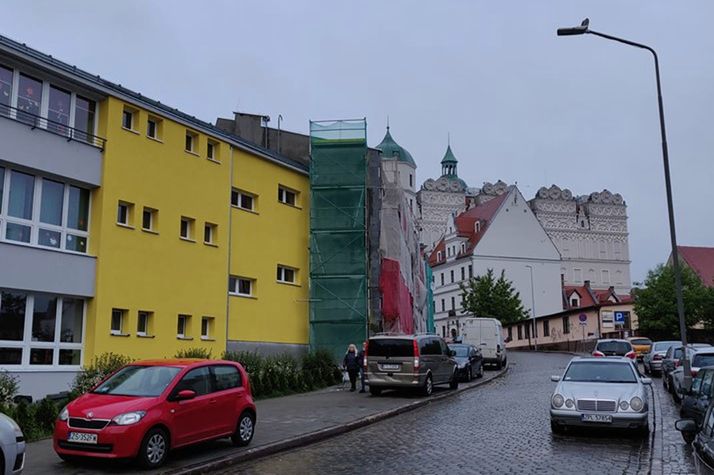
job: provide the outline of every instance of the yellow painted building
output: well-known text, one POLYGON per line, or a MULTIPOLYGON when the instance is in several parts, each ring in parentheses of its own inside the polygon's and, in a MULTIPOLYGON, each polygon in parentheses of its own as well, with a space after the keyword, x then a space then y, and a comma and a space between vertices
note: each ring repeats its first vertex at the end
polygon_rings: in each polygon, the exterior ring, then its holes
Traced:
POLYGON ((0 368, 19 376, 21 393, 37 397, 67 389, 79 369, 98 355, 109 351, 137 359, 172 357, 177 351, 200 347, 220 356, 226 349, 268 352, 297 352, 308 345, 308 262, 309 190, 308 167, 195 118, 67 64, 0 35, 0 221, 0 336, 0 368))

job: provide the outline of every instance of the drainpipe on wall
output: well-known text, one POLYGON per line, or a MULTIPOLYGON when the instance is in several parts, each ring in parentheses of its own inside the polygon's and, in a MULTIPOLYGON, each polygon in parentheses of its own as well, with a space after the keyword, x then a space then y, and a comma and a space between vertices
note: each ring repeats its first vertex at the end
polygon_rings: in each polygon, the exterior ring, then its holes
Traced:
MULTIPOLYGON (((232 243, 232 212, 230 196, 229 194, 228 207, 228 246, 227 267, 227 271, 224 282, 226 286, 226 315, 225 322, 226 320, 225 329, 225 351, 228 351, 229 331, 230 305, 230 296, 228 286, 230 274, 232 243)), ((230 153, 229 189, 232 190, 232 181, 234 165, 234 159, 233 154, 234 148, 231 146, 229 147, 230 153)))

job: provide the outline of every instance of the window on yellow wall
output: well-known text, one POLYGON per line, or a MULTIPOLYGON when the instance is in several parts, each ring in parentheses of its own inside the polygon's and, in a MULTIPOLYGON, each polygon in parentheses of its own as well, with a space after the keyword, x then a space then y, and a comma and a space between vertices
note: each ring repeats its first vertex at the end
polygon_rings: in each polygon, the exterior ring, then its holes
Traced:
POLYGON ((204 228, 204 243, 207 244, 215 245, 217 237, 217 225, 206 222, 204 228))
POLYGON ((160 119, 150 116, 147 121, 147 131, 146 133, 147 137, 158 140, 160 140, 162 135, 162 131, 161 130, 162 126, 162 122, 160 119))
POLYGON ((137 336, 149 336, 151 333, 151 326, 153 318, 153 312, 145 311, 139 311, 137 321, 137 336))
POLYGON ((185 138, 185 150, 191 153, 195 153, 198 145, 198 135, 191 131, 187 130, 185 138))
POLYGON ((207 340, 212 339, 214 318, 213 317, 203 316, 201 323, 201 340, 207 340))
POLYGON ((296 191, 283 186, 278 186, 278 200, 282 203, 287 204, 292 206, 296 206, 297 202, 297 193, 296 191))
POLYGON ((194 232, 194 227, 195 221, 193 218, 185 217, 181 217, 180 226, 180 238, 187 240, 193 240, 194 232))
POLYGON ((248 278, 235 276, 229 276, 229 293, 233 295, 243 296, 247 296, 249 297, 254 296, 255 288, 255 279, 248 278))
POLYGON ((220 161, 220 157, 219 150, 220 152, 219 143, 212 140, 208 140, 207 145, 207 159, 215 161, 220 161))
POLYGON ((233 187, 231 194, 231 205, 242 209, 252 211, 256 211, 257 200, 257 196, 253 194, 247 192, 233 187))
POLYGON ((142 214, 142 229, 146 231, 155 231, 157 227, 158 215, 158 210, 144 206, 142 214))
POLYGON ((136 118, 137 112, 136 110, 125 107, 122 114, 122 128, 129 130, 134 131, 135 120, 136 118))
POLYGON ((285 266, 279 265, 277 267, 277 281, 284 283, 295 283, 296 279, 297 269, 285 266))
POLYGON ((186 314, 179 314, 177 320, 177 338, 181 339, 190 338, 190 324, 191 316, 186 314))
POLYGON ((133 203, 123 201, 119 201, 117 211, 117 224, 127 226, 131 226, 133 219, 133 203))
POLYGON ((112 309, 110 331, 111 335, 123 335, 123 332, 125 325, 126 310, 122 309, 118 309, 114 308, 116 309, 112 309))

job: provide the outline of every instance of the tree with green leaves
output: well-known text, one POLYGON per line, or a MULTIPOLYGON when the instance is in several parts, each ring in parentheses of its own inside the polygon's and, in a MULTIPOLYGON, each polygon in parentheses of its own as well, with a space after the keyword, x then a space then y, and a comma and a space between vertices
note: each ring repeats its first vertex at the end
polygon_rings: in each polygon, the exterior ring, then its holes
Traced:
POLYGON ((523 307, 519 293, 513 287, 512 282, 505 278, 505 274, 503 270, 497 280, 494 276, 493 269, 488 269, 486 274, 469 279, 466 283, 461 283, 460 288, 462 292, 463 310, 479 317, 489 317, 496 318, 504 324, 508 324, 524 320, 530 315, 523 307))
MULTIPOLYGON (((644 333, 650 332, 680 338, 679 321, 677 309, 674 273, 672 267, 661 264, 648 272, 643 288, 632 289, 635 299, 634 308, 639 320, 639 329, 644 333)), ((702 322, 711 328, 714 323, 714 289, 704 286, 700 279, 692 270, 685 266, 681 266, 681 272, 685 319, 688 328, 702 322)))

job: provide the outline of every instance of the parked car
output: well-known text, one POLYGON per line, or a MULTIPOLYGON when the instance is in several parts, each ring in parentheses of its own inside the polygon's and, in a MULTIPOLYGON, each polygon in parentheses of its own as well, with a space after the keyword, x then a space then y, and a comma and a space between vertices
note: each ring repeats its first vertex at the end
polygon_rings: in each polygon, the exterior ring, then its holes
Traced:
POLYGON ((649 338, 643 337, 631 337, 627 339, 631 344, 636 354, 637 359, 641 361, 645 354, 649 353, 652 346, 652 342, 649 338))
MULTIPOLYGON (((686 358, 689 358, 692 377, 696 377, 701 367, 714 365, 714 348, 708 348, 690 349, 688 348, 686 352, 686 358)), ((681 402, 681 398, 683 393, 683 389, 684 369, 682 364, 671 373, 672 393, 673 397, 676 402, 681 402)))
POLYGON ((650 349, 650 351, 643 356, 643 365, 645 374, 655 375, 662 372, 662 362, 668 349, 682 342, 677 341, 662 341, 658 342, 654 342, 650 349))
POLYGON ((478 378, 482 377, 484 373, 483 364, 483 359, 482 354, 479 349, 472 345, 458 344, 448 344, 449 348, 456 354, 453 357, 457 364, 457 373, 460 379, 467 381, 470 381, 474 378, 478 378))
POLYGON ((423 395, 428 396, 432 394, 434 385, 447 384, 454 390, 458 387, 457 363, 453 358, 454 352, 449 349, 445 341, 437 335, 423 334, 421 335, 383 335, 371 337, 368 342, 365 359, 366 377, 372 396, 379 396, 384 389, 419 389, 423 395))
POLYGON ((568 364, 562 377, 552 375, 551 380, 558 383, 551 398, 551 428, 554 433, 561 433, 566 427, 601 427, 627 429, 633 429, 644 435, 649 431, 647 395, 645 391, 645 385, 651 384, 651 380, 640 375, 634 362, 629 358, 575 357, 568 364))
POLYGON ((133 363, 120 369, 89 392, 69 403, 60 413, 55 425, 53 441, 56 453, 64 460, 72 461, 85 457, 110 459, 135 458, 143 467, 154 468, 164 463, 171 449, 207 440, 229 437, 238 446, 250 444, 255 430, 256 408, 252 397, 248 375, 240 364, 231 361, 184 359, 169 359, 133 363))
POLYGON ((701 475, 714 473, 714 403, 709 407, 700 426, 692 419, 681 419, 675 422, 675 428, 681 432, 685 440, 692 440, 693 451, 694 455, 696 472, 701 475))
POLYGON ((0 413, 0 467, 2 467, 4 474, 19 474, 23 471, 25 462, 25 453, 26 445, 24 436, 22 431, 18 424, 11 418, 4 414, 0 413))
POLYGON ((470 317, 461 320, 461 343, 475 346, 481 350, 484 364, 493 365, 496 369, 500 369, 507 365, 507 356, 505 343, 503 339, 502 325, 500 321, 494 318, 480 318, 470 317))
POLYGON ((631 343, 629 341, 620 339, 603 339, 597 341, 595 348, 593 351, 592 356, 596 357, 615 356, 623 356, 632 359, 636 359, 636 354, 631 343))
MULTIPOLYGON (((693 380, 691 390, 683 392, 680 416, 685 419, 693 419, 700 428, 710 402, 714 399, 714 366, 708 366, 700 369, 693 380)), ((687 443, 691 443, 694 438, 694 434, 682 432, 682 435, 687 443)))
MULTIPOLYGON (((663 388, 664 386, 671 394, 673 390, 671 379, 671 373, 682 364, 682 345, 670 347, 662 361, 662 380, 663 388)), ((701 348, 710 347, 710 344, 694 343, 688 345, 689 348, 701 348)))

